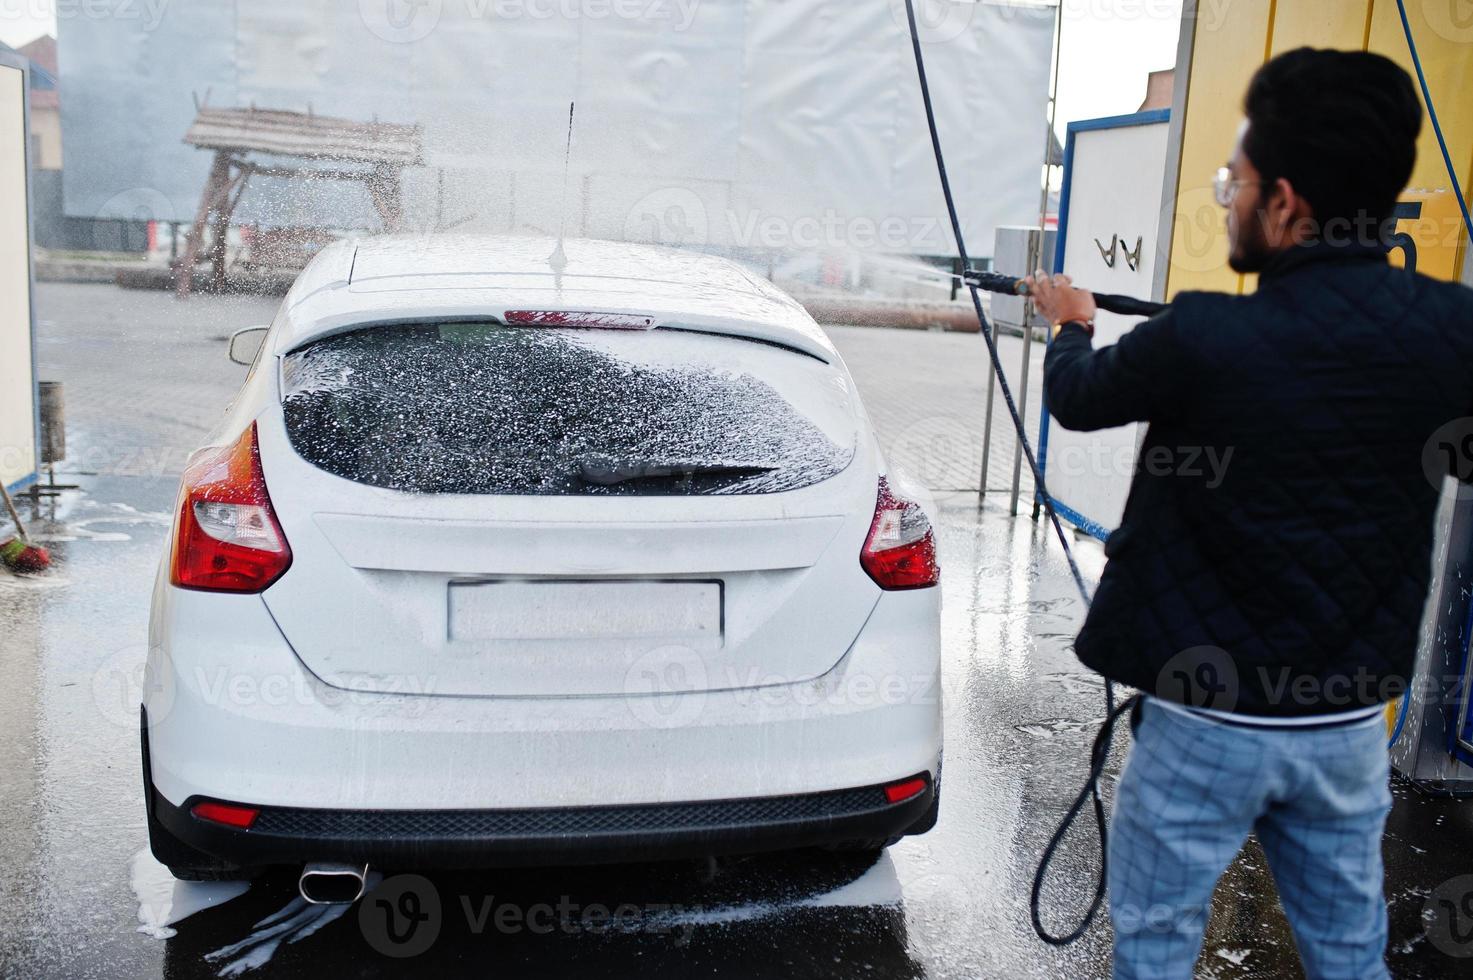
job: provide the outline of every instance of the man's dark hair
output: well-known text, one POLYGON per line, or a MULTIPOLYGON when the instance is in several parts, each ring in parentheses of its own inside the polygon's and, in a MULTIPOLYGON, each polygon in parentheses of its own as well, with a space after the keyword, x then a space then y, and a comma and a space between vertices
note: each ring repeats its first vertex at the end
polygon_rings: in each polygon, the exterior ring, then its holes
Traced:
POLYGON ((1422 126, 1422 108, 1410 75, 1387 57, 1367 52, 1302 48, 1283 53, 1264 64, 1252 78, 1244 103, 1249 123, 1242 149, 1267 182, 1285 177, 1312 207, 1320 225, 1335 219, 1370 220, 1380 224, 1391 218, 1397 196, 1408 184, 1416 158, 1416 141, 1422 126))

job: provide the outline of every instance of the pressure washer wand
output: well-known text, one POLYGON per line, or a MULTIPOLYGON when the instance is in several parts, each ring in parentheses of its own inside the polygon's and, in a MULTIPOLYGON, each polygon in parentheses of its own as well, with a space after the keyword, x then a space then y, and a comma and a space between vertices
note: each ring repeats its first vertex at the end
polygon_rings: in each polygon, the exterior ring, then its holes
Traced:
MULTIPOLYGON (((1167 308, 1168 304, 1153 302, 1116 294, 1093 293, 1096 304, 1100 309, 1128 316, 1152 316, 1167 308)), ((1022 296, 1030 294, 1026 280, 1000 274, 970 270, 959 278, 964 282, 990 292, 1022 296)))

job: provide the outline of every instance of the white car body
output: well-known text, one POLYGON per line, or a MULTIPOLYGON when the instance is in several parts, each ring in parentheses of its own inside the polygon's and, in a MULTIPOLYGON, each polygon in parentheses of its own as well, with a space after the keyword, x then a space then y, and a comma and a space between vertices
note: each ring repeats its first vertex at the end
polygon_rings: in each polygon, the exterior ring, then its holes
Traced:
POLYGON ((145 699, 144 750, 150 817, 194 851, 163 848, 162 860, 187 869, 195 850, 226 866, 317 860, 485 864, 752 849, 824 842, 822 805, 808 804, 809 823, 766 827, 767 817, 706 832, 659 824, 672 805, 831 795, 919 778, 926 784, 884 816, 834 822, 828 837, 896 838, 934 809, 940 765, 939 587, 883 590, 861 566, 885 464, 840 356, 798 303, 729 262, 704 255, 604 242, 567 241, 565 266, 547 261, 556 243, 538 239, 389 237, 330 246, 304 271, 282 304, 245 385, 206 445, 229 446, 254 426, 269 501, 290 550, 290 568, 259 594, 224 594, 175 586, 166 553, 154 593, 145 699), (514 309, 646 316, 658 325, 638 344, 733 345, 785 376, 774 384, 824 387, 824 404, 846 411, 855 431, 853 458, 838 474, 784 492, 607 496, 403 492, 353 481, 323 470, 294 451, 283 410, 283 360, 318 340, 373 325, 505 318, 514 309), (456 811, 550 813, 609 807, 655 815, 653 825, 610 835, 611 848, 584 847, 604 829, 456 840, 447 852, 434 828, 405 845, 402 822, 356 835, 339 831, 351 816, 456 811), (280 821, 230 828, 200 817, 199 800, 322 817, 293 839, 280 821))

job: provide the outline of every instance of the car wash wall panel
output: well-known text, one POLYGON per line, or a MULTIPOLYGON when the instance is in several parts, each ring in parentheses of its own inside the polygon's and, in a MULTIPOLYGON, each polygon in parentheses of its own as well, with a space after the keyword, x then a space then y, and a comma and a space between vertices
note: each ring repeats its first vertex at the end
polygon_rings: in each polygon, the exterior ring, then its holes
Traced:
MULTIPOLYGON (((1180 107, 1180 169, 1171 221, 1167 298, 1187 288, 1249 293, 1254 287, 1254 276, 1240 276, 1227 267, 1227 241, 1220 209, 1212 198, 1212 176, 1230 155, 1242 114, 1243 93, 1254 69, 1270 57, 1303 45, 1376 51, 1413 71, 1412 62, 1395 0, 1238 0, 1227 4, 1188 0, 1184 8, 1182 62, 1178 65, 1177 103, 1180 107)), ((1473 72, 1473 18, 1458 17, 1458 3, 1409 1, 1405 7, 1455 166, 1465 189, 1473 179, 1473 101, 1465 98, 1473 72)), ((1418 162, 1406 194, 1398 227, 1404 246, 1393 253, 1393 262, 1415 261, 1418 271, 1449 280, 1464 275, 1468 238, 1431 124, 1425 126, 1418 147, 1418 162)))
POLYGON ((0 51, 0 483, 13 490, 34 481, 36 469, 37 424, 34 367, 27 158, 29 141, 28 137, 26 72, 23 61, 0 51))

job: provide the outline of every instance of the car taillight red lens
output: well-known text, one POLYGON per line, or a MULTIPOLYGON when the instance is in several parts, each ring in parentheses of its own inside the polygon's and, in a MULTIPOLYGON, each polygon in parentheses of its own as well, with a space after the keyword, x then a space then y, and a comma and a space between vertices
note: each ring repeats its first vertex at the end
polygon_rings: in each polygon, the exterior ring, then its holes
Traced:
POLYGON ((291 566, 292 554, 272 507, 261 466, 254 422, 234 444, 203 450, 192 457, 184 473, 175 523, 170 582, 181 588, 212 592, 257 593, 269 587, 291 566))
POLYGON ((195 804, 191 809, 191 813, 198 818, 240 829, 250 829, 260 812, 258 808, 207 801, 195 804))
POLYGON ((889 803, 894 804, 913 798, 923 792, 927 785, 925 778, 917 777, 908 780, 886 786, 884 790, 889 803))
POLYGON ((885 478, 881 477, 875 514, 860 557, 862 567, 881 588, 888 590, 901 590, 923 588, 936 585, 939 580, 939 567, 936 556, 934 537, 929 521, 919 504, 899 496, 893 492, 885 478))

